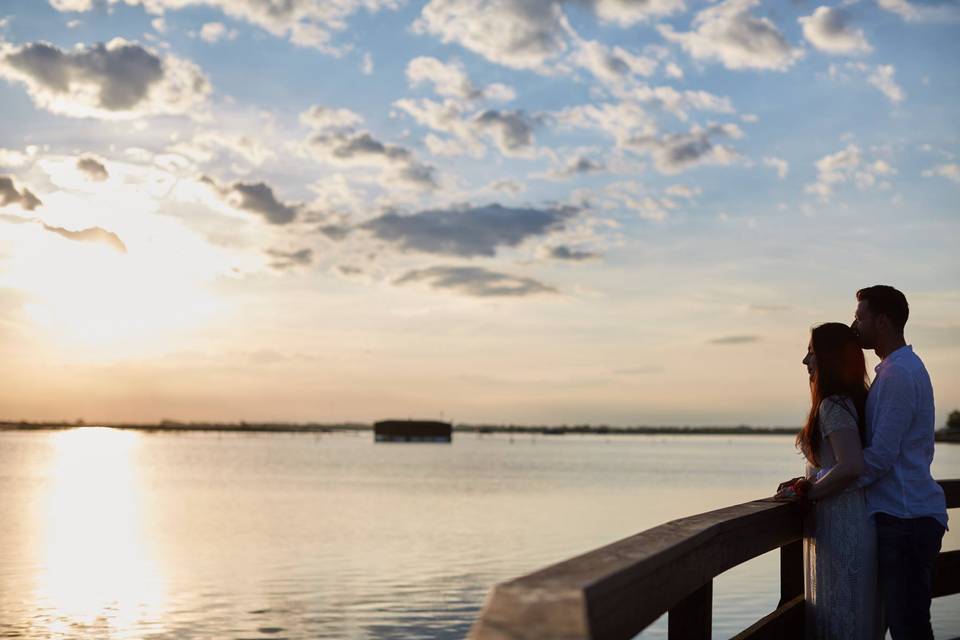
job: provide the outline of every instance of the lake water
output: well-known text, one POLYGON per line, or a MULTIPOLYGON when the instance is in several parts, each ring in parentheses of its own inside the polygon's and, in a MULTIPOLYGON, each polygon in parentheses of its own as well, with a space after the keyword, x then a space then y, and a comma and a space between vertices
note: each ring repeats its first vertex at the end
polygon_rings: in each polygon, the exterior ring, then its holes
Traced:
MULTIPOLYGON (((524 436, 455 434, 453 444, 373 444, 371 434, 162 434, 89 428, 65 431, 0 433, 0 637, 57 638, 265 638, 460 638, 467 632, 492 585, 676 518, 769 495, 780 480, 800 473, 803 465, 788 436, 524 436)), ((775 551, 725 573, 714 582, 714 637, 729 638, 774 608, 778 597, 778 557, 775 551)), ((960 595, 933 601, 936 637, 960 637, 960 595)), ((960 477, 960 446, 939 445, 933 473, 940 478, 960 477)), ((665 638, 665 616, 640 636, 665 638)), ((960 534, 949 532, 943 548, 960 548, 960 534)))

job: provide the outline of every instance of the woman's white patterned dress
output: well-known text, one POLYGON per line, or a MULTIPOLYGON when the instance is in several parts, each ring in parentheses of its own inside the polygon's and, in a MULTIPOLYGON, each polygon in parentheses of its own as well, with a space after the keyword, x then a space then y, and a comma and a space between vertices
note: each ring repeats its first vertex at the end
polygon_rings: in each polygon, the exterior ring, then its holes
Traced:
MULTIPOLYGON (((868 517, 863 489, 851 489, 814 503, 804 522, 804 549, 806 616, 806 638, 817 640, 874 640, 882 638, 882 625, 878 595, 876 531, 874 522, 868 517)), ((856 407, 848 397, 833 396, 823 400, 820 406, 821 443, 819 453, 821 469, 828 469, 837 463, 830 442, 830 435, 844 429, 858 431, 856 407)), ((808 464, 807 477, 813 479, 820 469, 808 464)))

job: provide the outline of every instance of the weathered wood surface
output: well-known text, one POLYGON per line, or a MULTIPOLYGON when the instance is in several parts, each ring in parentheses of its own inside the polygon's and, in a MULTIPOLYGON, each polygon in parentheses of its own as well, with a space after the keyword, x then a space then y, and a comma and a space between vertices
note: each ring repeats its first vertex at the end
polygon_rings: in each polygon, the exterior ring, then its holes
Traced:
POLYGON ((780 581, 781 597, 777 607, 782 606, 787 602, 804 593, 803 541, 799 539, 780 548, 780 581))
POLYGON ((947 508, 956 508, 960 507, 960 480, 942 480, 938 482, 944 491, 946 499, 947 508))
MULTIPOLYGON (((475 640, 598 640, 631 638, 663 614, 684 603, 679 610, 696 601, 703 612, 702 598, 684 601, 696 592, 710 586, 712 578, 730 568, 773 549, 781 547, 781 602, 779 607, 736 638, 796 638, 803 633, 803 575, 800 513, 796 504, 759 500, 669 522, 625 539, 494 587, 469 637, 475 640)), ((934 597, 960 593, 960 550, 940 554, 934 579, 934 597)), ((960 508, 960 480, 939 481, 944 490, 948 508, 960 508)))
POLYGON ((669 610, 668 617, 668 640, 712 640, 712 581, 702 586, 669 610))
POLYGON ((547 638, 561 640, 580 638, 606 639, 631 638, 661 615, 722 572, 747 560, 800 539, 802 531, 796 505, 767 499, 746 503, 673 521, 520 578, 496 585, 470 635, 474 640, 547 638))
POLYGON ((777 609, 732 638, 732 640, 801 640, 804 636, 804 623, 805 601, 802 593, 781 605, 777 609))

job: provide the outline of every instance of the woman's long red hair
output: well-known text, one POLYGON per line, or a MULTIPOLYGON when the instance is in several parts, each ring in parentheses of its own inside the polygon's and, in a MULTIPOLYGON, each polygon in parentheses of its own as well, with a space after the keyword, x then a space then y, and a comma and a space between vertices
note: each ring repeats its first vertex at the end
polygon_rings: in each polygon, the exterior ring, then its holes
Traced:
POLYGON ((857 418, 861 444, 865 444, 865 407, 869 384, 863 353, 851 328, 841 323, 825 323, 814 328, 811 333, 811 346, 817 362, 811 384, 811 406, 806 423, 796 438, 796 444, 811 464, 819 467, 821 432, 819 422, 819 409, 822 400, 833 396, 847 396, 852 400, 857 412, 857 418))

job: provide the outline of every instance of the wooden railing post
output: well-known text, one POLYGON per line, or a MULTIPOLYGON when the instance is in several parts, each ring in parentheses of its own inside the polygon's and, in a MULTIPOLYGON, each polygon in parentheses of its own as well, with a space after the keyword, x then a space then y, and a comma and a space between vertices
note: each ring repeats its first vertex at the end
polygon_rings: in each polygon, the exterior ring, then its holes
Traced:
POLYGON ((781 597, 777 607, 784 605, 795 597, 804 594, 804 581, 803 544, 802 539, 785 545, 780 548, 780 577, 781 597))
POLYGON ((712 580, 704 585, 679 602, 668 611, 668 640, 710 640, 712 635, 712 580))

